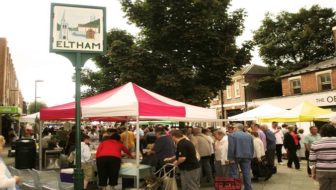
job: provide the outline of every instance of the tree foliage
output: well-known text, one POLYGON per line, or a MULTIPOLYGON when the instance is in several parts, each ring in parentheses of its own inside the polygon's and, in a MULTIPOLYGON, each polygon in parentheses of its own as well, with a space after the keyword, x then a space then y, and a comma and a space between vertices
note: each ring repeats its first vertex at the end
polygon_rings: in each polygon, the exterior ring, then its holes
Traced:
POLYGON ((99 92, 106 87, 122 84, 130 81, 169 97, 192 104, 203 106, 207 105, 210 99, 217 95, 218 90, 230 82, 231 75, 243 65, 249 62, 251 45, 247 43, 237 48, 236 39, 243 31, 243 19, 245 15, 243 10, 228 12, 229 0, 209 0, 205 1, 199 0, 134 0, 122 0, 122 6, 129 20, 142 30, 137 39, 122 31, 113 30, 109 33, 108 54, 95 59, 101 70, 95 73, 91 73, 91 80, 97 78, 95 84, 83 81, 87 86, 91 87, 87 92, 99 92))
POLYGON ((267 77, 263 77, 257 80, 256 81, 255 86, 253 86, 257 92, 258 91, 264 97, 268 97, 281 96, 282 94, 281 81, 276 78, 273 76, 265 76, 267 77))
POLYGON ((155 82, 160 69, 157 64, 153 64, 153 59, 148 51, 135 43, 135 38, 130 34, 123 30, 113 29, 107 34, 107 45, 108 47, 106 55, 94 57, 94 60, 99 70, 95 72, 89 69, 82 70, 82 83, 87 87, 83 94, 84 97, 91 96, 129 82, 133 82, 139 85, 152 90, 157 90, 155 87, 155 82))
POLYGON ((254 33, 254 42, 259 48, 259 53, 263 60, 274 72, 276 76, 306 67, 307 66, 332 57, 335 50, 332 37, 332 32, 331 28, 336 25, 336 15, 334 10, 329 8, 322 8, 314 4, 310 9, 301 8, 297 13, 282 12, 276 16, 269 14, 266 15, 262 23, 262 26, 254 33))
POLYGON ((40 111, 40 109, 45 108, 48 106, 43 102, 36 101, 36 110, 35 107, 35 102, 31 102, 28 107, 28 110, 29 114, 32 114, 40 111))

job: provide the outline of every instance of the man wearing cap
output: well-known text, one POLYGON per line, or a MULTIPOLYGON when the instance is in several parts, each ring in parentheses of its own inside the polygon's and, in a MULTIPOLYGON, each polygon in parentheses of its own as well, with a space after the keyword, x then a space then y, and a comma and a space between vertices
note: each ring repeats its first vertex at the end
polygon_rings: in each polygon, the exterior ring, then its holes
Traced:
POLYGON ((244 127, 242 124, 238 123, 233 125, 234 129, 234 133, 228 136, 228 159, 230 160, 234 160, 240 167, 242 171, 244 184, 244 190, 252 190, 251 181, 251 173, 250 175, 251 167, 251 161, 253 157, 254 151, 253 141, 252 136, 244 132, 243 131, 244 127))

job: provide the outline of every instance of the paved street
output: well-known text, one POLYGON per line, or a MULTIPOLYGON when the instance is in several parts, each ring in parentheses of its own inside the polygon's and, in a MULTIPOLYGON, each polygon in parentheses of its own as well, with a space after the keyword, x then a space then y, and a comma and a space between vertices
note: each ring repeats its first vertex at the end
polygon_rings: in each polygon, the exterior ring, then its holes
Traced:
POLYGON ((298 171, 294 169, 288 169, 286 165, 278 166, 278 173, 274 175, 273 176, 273 177, 266 182, 262 181, 255 183, 253 183, 253 189, 256 190, 296 190, 300 189, 305 190, 314 190, 318 189, 318 183, 307 176, 306 171, 306 161, 301 161, 301 166, 302 170, 298 171))
MULTIPOLYGON (((318 183, 307 176, 306 171, 306 161, 302 160, 304 161, 301 161, 301 166, 302 170, 298 171, 294 169, 288 169, 286 165, 278 166, 278 173, 274 175, 273 176, 272 178, 265 182, 266 181, 261 180, 258 182, 253 182, 253 190, 300 190, 298 189, 307 190, 314 190, 318 189, 318 183)), ((2 157, 7 164, 13 165, 14 163, 14 158, 8 158, 7 155, 7 149, 5 149, 2 153, 2 157)), ((214 188, 210 186, 206 187, 203 187, 200 189, 205 190, 213 190, 214 188)))
MULTIPOLYGON (((302 169, 298 171, 294 169, 288 169, 286 165, 278 166, 278 173, 272 176, 272 178, 267 181, 259 180, 259 182, 253 182, 252 187, 253 185, 253 190, 301 190, 299 189, 306 190, 317 190, 318 188, 318 182, 313 180, 307 176, 306 171, 306 161, 301 161, 301 165, 302 169)), ((201 189, 204 190, 210 190, 214 188, 210 187, 205 187, 201 189)))

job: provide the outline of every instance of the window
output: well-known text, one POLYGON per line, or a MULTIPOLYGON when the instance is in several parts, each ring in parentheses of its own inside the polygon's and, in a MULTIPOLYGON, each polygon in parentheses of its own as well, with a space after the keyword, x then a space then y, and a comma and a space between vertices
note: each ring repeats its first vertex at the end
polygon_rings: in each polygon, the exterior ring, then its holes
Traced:
POLYGON ((231 90, 231 86, 226 86, 226 97, 227 99, 231 99, 231 92, 232 94, 231 90))
POLYGON ((301 84, 300 79, 293 79, 295 80, 291 80, 291 84, 292 92, 293 94, 297 94, 301 93, 301 84))
POLYGON ((331 85, 331 80, 330 73, 326 73, 324 74, 318 75, 319 89, 319 90, 323 91, 326 90, 330 90, 332 88, 331 85))
POLYGON ((240 97, 240 86, 238 85, 240 85, 238 81, 235 81, 234 85, 234 89, 235 97, 238 98, 240 97))

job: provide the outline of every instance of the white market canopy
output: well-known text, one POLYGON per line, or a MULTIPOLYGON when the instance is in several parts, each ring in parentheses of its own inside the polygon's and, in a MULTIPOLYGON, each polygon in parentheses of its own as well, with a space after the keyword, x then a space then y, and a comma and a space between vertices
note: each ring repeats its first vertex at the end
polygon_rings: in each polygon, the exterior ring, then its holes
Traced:
POLYGON ((280 113, 287 111, 285 109, 270 105, 271 104, 265 104, 258 106, 258 107, 243 113, 233 116, 228 118, 229 121, 254 121, 261 117, 264 117, 280 113))
POLYGON ((36 113, 24 116, 22 116, 19 118, 19 122, 26 123, 35 123, 36 118, 40 118, 40 113, 38 112, 36 113))

